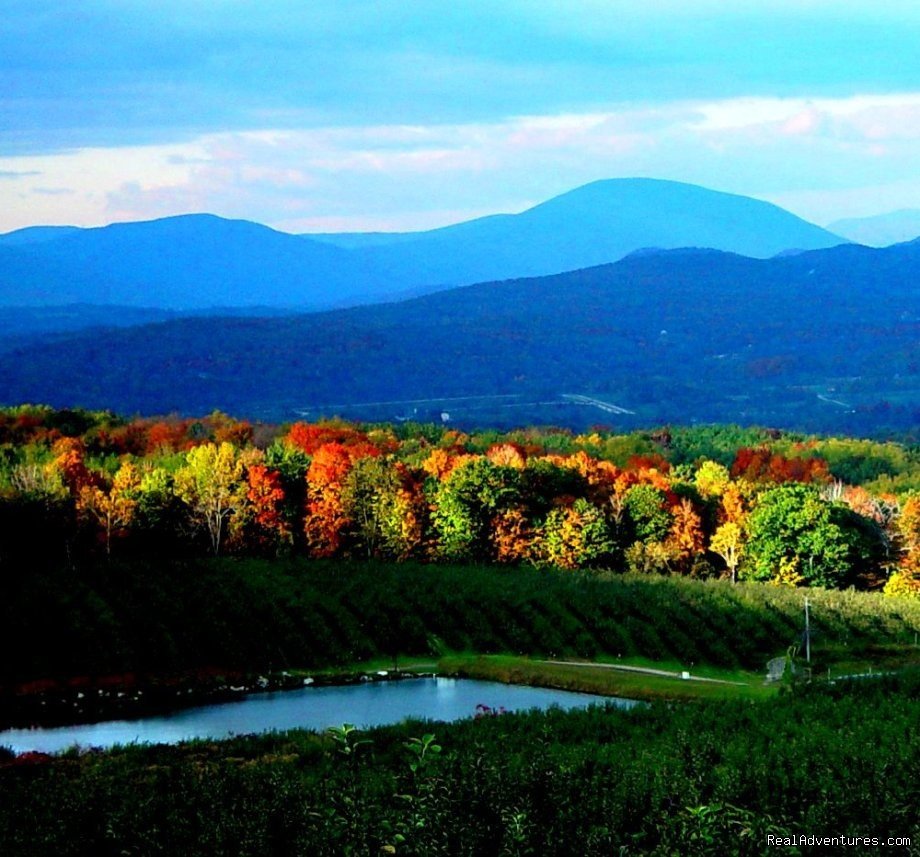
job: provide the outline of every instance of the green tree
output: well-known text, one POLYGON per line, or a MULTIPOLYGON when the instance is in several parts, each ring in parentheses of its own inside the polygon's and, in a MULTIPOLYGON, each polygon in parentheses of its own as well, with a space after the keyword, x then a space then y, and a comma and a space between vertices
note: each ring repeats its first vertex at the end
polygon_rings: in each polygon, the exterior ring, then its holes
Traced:
POLYGON ((825 501, 813 486, 796 483, 788 483, 761 493, 748 519, 748 542, 742 576, 759 580, 771 580, 794 566, 805 584, 828 587, 840 585, 854 578, 861 568, 872 561, 873 548, 870 537, 862 529, 857 515, 841 504, 825 501))
POLYGON ((635 485, 626 492, 625 505, 634 540, 645 542, 658 542, 666 539, 670 531, 672 520, 666 506, 666 498, 662 491, 650 485, 635 485))
POLYGON ((390 458, 368 456, 357 460, 345 477, 342 487, 342 508, 350 523, 350 535, 358 549, 368 557, 381 556, 398 559, 409 554, 421 536, 417 531, 412 493, 406 485, 412 481, 404 466, 390 458))
POLYGON ((439 539, 438 553, 443 557, 455 560, 483 560, 491 558, 493 551, 490 523, 498 512, 519 504, 521 497, 521 471, 515 468, 496 465, 485 458, 475 458, 456 467, 444 481, 438 484, 434 498, 432 519, 439 539))

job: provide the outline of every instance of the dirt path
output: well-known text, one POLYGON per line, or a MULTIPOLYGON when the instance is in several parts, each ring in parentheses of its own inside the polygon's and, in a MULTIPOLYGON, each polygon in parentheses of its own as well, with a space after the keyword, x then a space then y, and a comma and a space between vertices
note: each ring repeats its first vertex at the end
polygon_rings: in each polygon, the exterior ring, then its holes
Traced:
POLYGON ((694 681, 741 686, 746 686, 745 682, 733 681, 695 676, 688 673, 687 678, 680 672, 651 668, 614 664, 587 662, 552 660, 543 659, 537 662, 543 663, 582 667, 588 667, 659 676, 694 681))

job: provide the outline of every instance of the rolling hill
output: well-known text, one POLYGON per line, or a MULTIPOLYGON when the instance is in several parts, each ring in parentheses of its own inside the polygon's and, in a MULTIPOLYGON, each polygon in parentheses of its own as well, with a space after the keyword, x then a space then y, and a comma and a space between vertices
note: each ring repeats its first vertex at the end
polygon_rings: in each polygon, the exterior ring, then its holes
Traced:
POLYGON ((258 224, 202 214, 87 229, 36 227, 0 236, 0 306, 120 305, 139 308, 179 310, 263 306, 310 310, 359 305, 473 282, 550 274, 613 261, 641 248, 708 247, 764 258, 789 249, 813 249, 842 243, 840 238, 767 203, 684 184, 646 179, 596 181, 516 215, 497 215, 423 233, 382 236, 302 236, 286 234, 258 224))
POLYGON ((192 318, 60 338, 0 355, 0 401, 109 408, 128 413, 205 412, 216 407, 241 416, 281 420, 337 414, 363 419, 438 419, 443 412, 459 424, 614 423, 619 426, 720 421, 872 434, 915 428, 920 419, 920 307, 916 284, 920 268, 920 241, 879 250, 853 245, 762 260, 714 251, 686 250, 634 255, 615 263, 558 275, 461 287, 403 302, 281 318, 192 318))

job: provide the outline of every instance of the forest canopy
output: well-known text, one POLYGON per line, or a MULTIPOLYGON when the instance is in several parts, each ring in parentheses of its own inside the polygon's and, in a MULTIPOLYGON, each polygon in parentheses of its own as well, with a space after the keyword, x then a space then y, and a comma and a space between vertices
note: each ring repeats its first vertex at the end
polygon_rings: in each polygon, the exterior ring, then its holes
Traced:
POLYGON ((0 410, 0 562, 87 556, 187 556, 231 555, 467 562, 602 569, 767 581, 780 584, 875 589, 916 596, 920 590, 920 454, 917 449, 890 442, 808 436, 735 426, 679 428, 621 434, 599 429, 583 435, 555 427, 468 434, 435 424, 361 425, 338 421, 255 424, 217 412, 199 419, 177 417, 125 419, 111 413, 23 406, 0 410))

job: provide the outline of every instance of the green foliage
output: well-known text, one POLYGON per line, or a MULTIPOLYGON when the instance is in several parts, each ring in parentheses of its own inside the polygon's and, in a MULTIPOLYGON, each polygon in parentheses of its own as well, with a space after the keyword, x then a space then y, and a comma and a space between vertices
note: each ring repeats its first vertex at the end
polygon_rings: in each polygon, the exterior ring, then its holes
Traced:
POLYGON ((756 580, 772 580, 794 563, 803 580, 810 585, 833 587, 854 579, 861 562, 865 563, 880 546, 872 544, 871 533, 858 531, 853 525, 853 515, 847 508, 824 500, 814 487, 798 484, 786 484, 766 491, 760 495, 748 522, 749 537, 741 575, 756 580))
POLYGON ((439 485, 434 494, 432 519, 439 538, 439 553, 443 558, 453 560, 485 560, 492 557, 490 522, 496 513, 513 505, 520 501, 520 471, 513 468, 495 465, 485 458, 476 458, 455 468, 444 482, 439 485))
POLYGON ((310 465, 310 457, 299 448, 291 444, 276 440, 265 450, 265 462, 267 466, 279 472, 286 484, 292 486, 303 482, 305 478, 310 465))
POLYGON ((664 492, 649 485, 638 485, 629 489, 626 495, 625 504, 634 538, 643 542, 661 542, 667 537, 671 524, 671 518, 666 508, 664 492))
POLYGON ((356 755, 361 747, 371 745, 372 741, 365 739, 359 740, 356 734, 359 730, 352 724, 346 723, 339 726, 327 727, 326 733, 334 743, 336 752, 340 755, 347 757, 352 757, 356 755))
MULTIPOLYGON (((5 597, 0 600, 0 649, 17 652, 17 658, 0 659, 0 686, 42 678, 134 672, 161 674, 211 666, 225 669, 258 670, 339 665, 393 654, 428 655, 435 647, 449 651, 508 652, 581 657, 629 655, 760 669, 766 661, 800 639, 802 594, 790 589, 723 581, 697 581, 676 577, 608 575, 547 569, 292 560, 131 561, 116 557, 112 562, 75 569, 65 565, 32 572, 28 580, 6 577, 5 597)), ((865 593, 814 590, 812 618, 822 643, 845 645, 855 651, 874 643, 912 642, 920 627, 920 602, 865 593)))

